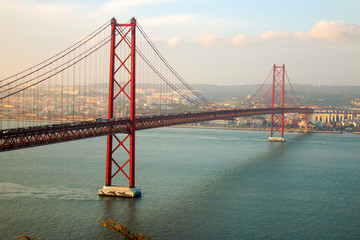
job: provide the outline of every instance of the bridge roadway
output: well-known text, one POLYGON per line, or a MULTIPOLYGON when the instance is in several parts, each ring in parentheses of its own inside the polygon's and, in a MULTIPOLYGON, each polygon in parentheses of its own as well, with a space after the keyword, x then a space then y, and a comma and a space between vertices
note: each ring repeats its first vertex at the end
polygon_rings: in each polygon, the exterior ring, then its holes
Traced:
MULTIPOLYGON (((21 128, 4 130, 0 131, 0 152, 45 145, 69 141, 79 140, 83 139, 120 133, 128 133, 130 128, 130 119, 112 119, 110 120, 105 120, 78 122, 74 123, 56 124, 42 126, 21 128)), ((247 116, 271 114, 290 113, 295 113, 310 114, 314 112, 314 109, 308 108, 256 108, 252 109, 222 110, 218 111, 160 116, 144 117, 136 118, 135 125, 136 130, 141 130, 169 126, 190 123, 247 116)))

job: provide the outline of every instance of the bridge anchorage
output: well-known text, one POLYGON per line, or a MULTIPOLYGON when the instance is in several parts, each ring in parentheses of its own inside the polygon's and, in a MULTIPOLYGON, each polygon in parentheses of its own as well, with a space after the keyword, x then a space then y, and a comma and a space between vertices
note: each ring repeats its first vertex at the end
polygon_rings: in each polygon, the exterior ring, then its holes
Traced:
MULTIPOLYGON (((134 18, 129 23, 119 24, 114 18, 93 33, 64 51, 33 67, 7 78, 0 80, 0 152, 96 137, 107 135, 105 185, 99 190, 98 195, 120 197, 139 197, 142 193, 135 185, 135 131, 191 123, 259 115, 271 115, 270 141, 284 141, 284 113, 311 114, 315 110, 304 107, 290 107, 288 100, 285 105, 285 97, 289 97, 285 91, 285 66, 273 66, 272 71, 273 81, 272 85, 268 84, 266 92, 259 100, 255 101, 255 97, 265 85, 266 79, 259 89, 241 106, 232 108, 220 106, 206 99, 182 79, 158 51, 134 18), (139 32, 136 46, 135 30, 139 32), (114 185, 115 179, 122 185, 114 185), (271 107, 270 100, 269 92, 272 92, 271 107), (107 34, 110 25, 112 34, 107 34), (269 97, 266 102, 262 101, 265 97, 269 97)), ((288 77, 289 86, 292 90, 288 77)))

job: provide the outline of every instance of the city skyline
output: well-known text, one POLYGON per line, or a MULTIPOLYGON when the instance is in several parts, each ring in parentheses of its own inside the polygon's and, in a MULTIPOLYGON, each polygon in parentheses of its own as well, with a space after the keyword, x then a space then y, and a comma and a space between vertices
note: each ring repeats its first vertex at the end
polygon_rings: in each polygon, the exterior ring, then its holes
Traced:
POLYGON ((353 0, 338 1, 306 1, 298 2, 275 1, 270 2, 262 1, 217 1, 203 0, 194 2, 175 0, 171 1, 157 0, 117 1, 16 1, 0 0, 0 29, 5 36, 0 41, 1 56, 0 61, 0 79, 4 78, 36 64, 66 48, 115 16, 119 22, 125 22, 134 16, 169 62, 188 83, 206 83, 220 85, 258 84, 263 81, 273 64, 285 64, 292 83, 300 83, 317 85, 360 85, 359 76, 360 63, 358 57, 360 50, 360 18, 357 13, 360 9, 360 3, 353 0))

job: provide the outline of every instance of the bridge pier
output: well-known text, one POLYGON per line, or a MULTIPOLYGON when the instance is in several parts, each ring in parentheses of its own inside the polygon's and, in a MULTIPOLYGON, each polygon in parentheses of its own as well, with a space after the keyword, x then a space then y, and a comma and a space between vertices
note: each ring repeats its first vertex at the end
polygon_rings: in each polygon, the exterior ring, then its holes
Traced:
POLYGON ((268 141, 279 142, 285 142, 285 139, 282 137, 270 137, 269 136, 268 141))
POLYGON ((141 190, 135 187, 114 186, 105 186, 104 184, 103 188, 99 189, 99 196, 103 196, 122 197, 126 197, 130 198, 139 197, 141 196, 141 190))

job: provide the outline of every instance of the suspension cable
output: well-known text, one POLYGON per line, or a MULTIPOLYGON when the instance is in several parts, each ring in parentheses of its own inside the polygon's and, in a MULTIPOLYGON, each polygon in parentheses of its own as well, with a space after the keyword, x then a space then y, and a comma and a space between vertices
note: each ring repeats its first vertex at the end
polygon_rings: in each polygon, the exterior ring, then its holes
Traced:
POLYGON ((169 69, 180 82, 184 84, 184 86, 194 94, 206 103, 212 107, 222 108, 204 97, 200 94, 187 83, 181 77, 174 69, 166 60, 160 52, 151 41, 138 23, 137 25, 139 30, 145 39, 149 44, 154 51, 159 57, 162 61, 169 69))
MULTIPOLYGON (((200 103, 193 100, 188 96, 180 90, 165 77, 161 74, 159 70, 149 61, 141 51, 140 49, 136 47, 136 51, 139 55, 145 62, 154 72, 157 75, 171 88, 181 96, 188 100, 190 102, 196 105, 199 105, 200 103)), ((127 37, 124 37, 124 39, 129 45, 130 40, 127 36, 127 33, 124 33, 123 29, 120 29, 121 35, 127 37)), ((172 73, 173 71, 169 67, 169 65, 165 63, 163 59, 160 59, 168 68, 172 73)), ((157 50, 154 45, 154 47, 151 48, 153 49, 155 53, 157 53, 158 57, 160 57, 159 54, 161 55, 162 54, 156 52, 157 50)), ((147 42, 151 45, 152 43, 147 40, 147 42)), ((204 107, 206 107, 206 105, 202 104, 204 107)))
POLYGON ((299 105, 301 105, 301 103, 298 98, 294 91, 294 90, 291 84, 288 76, 287 71, 285 71, 286 77, 288 82, 290 86, 290 88, 292 92, 295 97, 296 100, 299 105))
MULTIPOLYGON (((105 45, 110 41, 110 37, 108 37, 104 39, 104 40, 97 44, 93 47, 86 51, 88 51, 92 49, 96 46, 98 47, 79 59, 71 64, 48 76, 43 79, 29 85, 21 89, 7 95, 3 97, 0 97, 0 100, 4 99, 11 96, 21 92, 32 87, 37 85, 65 70, 76 64, 85 58, 89 56, 105 45), (102 43, 99 47, 98 45, 101 43, 102 43)), ((85 53, 85 52, 77 56, 65 63, 65 65, 69 63, 79 57, 85 53)), ((60 67, 57 67, 39 76, 40 77, 42 77, 46 74, 51 72, 55 70, 60 67)), ((38 77, 36 77, 32 79, 25 82, 25 83, 17 85, 18 86, 28 83, 38 78, 38 77)), ((0 93, 2 93, 6 91, 8 91, 14 88, 13 86, 12 88, 5 90, 1 92, 0 93)), ((64 65, 63 63, 61 66, 64 65)))
MULTIPOLYGON (((23 78, 35 72, 40 70, 58 60, 67 55, 71 52, 75 50, 86 43, 93 38, 106 29, 109 25, 110 21, 108 21, 96 30, 87 36, 83 38, 79 41, 72 45, 66 49, 55 55, 47 59, 42 62, 35 65, 25 70, 21 71, 21 72, 0 80, 0 83, 7 80, 17 76, 28 71, 45 63, 58 56, 59 55, 64 53, 68 51, 79 44, 82 43, 81 45, 75 48, 69 52, 61 56, 44 66, 30 73, 15 80, 14 81, 20 80, 20 78, 23 78), (91 36, 93 36, 92 37, 84 42, 83 41, 89 37, 91 36)), ((0 88, 4 86, 8 85, 7 83, 6 85, 0 86, 0 88)))

